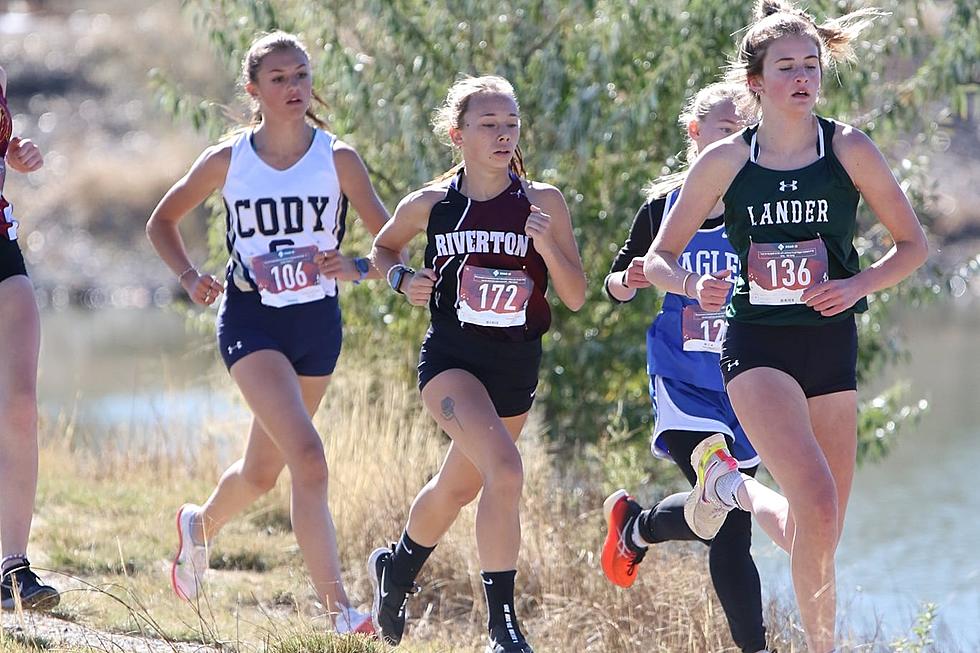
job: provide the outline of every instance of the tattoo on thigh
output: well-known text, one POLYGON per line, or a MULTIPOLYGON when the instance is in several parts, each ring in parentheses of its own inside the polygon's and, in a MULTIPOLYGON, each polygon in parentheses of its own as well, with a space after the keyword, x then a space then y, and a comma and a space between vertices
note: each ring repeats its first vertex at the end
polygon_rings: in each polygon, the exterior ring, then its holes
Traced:
POLYGON ((441 409, 443 417, 448 420, 454 420, 462 430, 462 425, 454 410, 455 402, 452 397, 446 395, 441 402, 441 409))

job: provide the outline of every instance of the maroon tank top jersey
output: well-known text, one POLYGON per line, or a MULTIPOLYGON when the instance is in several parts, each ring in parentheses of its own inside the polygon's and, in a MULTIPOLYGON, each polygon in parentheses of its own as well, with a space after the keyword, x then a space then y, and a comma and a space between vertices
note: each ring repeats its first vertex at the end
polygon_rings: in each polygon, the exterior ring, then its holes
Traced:
POLYGON ((12 118, 8 106, 7 100, 4 93, 0 90, 0 158, 5 157, 8 149, 10 140, 12 136, 12 118))
POLYGON ((433 205, 428 222, 425 266, 436 271, 437 279, 429 304, 434 330, 449 327, 474 332, 495 340, 526 341, 538 339, 549 329, 551 319, 550 308, 545 295, 547 288, 547 269, 544 261, 525 232, 525 226, 530 210, 530 202, 520 178, 512 174, 510 185, 501 193, 488 201, 474 201, 460 192, 463 175, 462 169, 448 186, 445 198, 433 205))
MULTIPOLYGON (((0 93, 0 162, 4 161, 12 135, 12 120, 5 95, 1 90, 0 93)), ((2 186, 5 179, 4 173, 0 171, 0 237, 5 237, 10 240, 14 239, 11 233, 17 233, 12 229, 13 223, 8 220, 6 213, 8 204, 2 193, 2 186)))

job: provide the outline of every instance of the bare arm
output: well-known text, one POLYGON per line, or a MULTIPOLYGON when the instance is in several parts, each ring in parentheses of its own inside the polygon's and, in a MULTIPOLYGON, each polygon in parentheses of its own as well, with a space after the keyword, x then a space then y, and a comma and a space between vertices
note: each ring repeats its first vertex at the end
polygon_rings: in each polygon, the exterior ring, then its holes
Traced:
MULTIPOLYGON (((29 139, 22 139, 16 136, 11 136, 5 160, 0 162, 0 175, 3 175, 5 164, 9 165, 11 169, 21 173, 29 173, 41 168, 43 164, 43 157, 37 145, 29 139)), ((0 91, 5 97, 7 90, 7 76, 5 70, 0 66, 0 91)), ((0 177, 0 188, 2 188, 2 177, 0 177)))
MULTIPOLYGON (((364 225, 372 235, 376 236, 389 218, 388 212, 378 197, 371 183, 366 167, 355 149, 338 140, 334 146, 334 160, 342 192, 350 201, 364 225)), ((325 276, 346 280, 356 280, 360 278, 352 257, 342 255, 338 252, 325 252, 318 260, 321 271, 325 276)), ((365 278, 378 279, 381 275, 373 265, 365 278)))
MULTIPOLYGON (((431 187, 412 192, 401 201, 395 211, 393 218, 384 225, 376 237, 372 248, 371 257, 374 265, 382 275, 386 275, 391 268, 403 260, 401 253, 412 239, 427 228, 429 216, 433 205, 445 196, 445 189, 436 189, 431 187)), ((427 303, 437 276, 433 270, 423 268, 405 277, 400 288, 412 305, 423 305, 427 303)))
POLYGON ((556 292, 564 304, 573 311, 578 311, 584 304, 587 283, 581 259, 574 236, 570 215, 563 196, 556 188, 543 184, 532 184, 529 190, 529 198, 532 202, 532 211, 528 218, 525 231, 533 240, 534 246, 544 260, 556 292))
POLYGON ((147 223, 146 232, 151 244, 195 303, 211 305, 223 289, 222 284, 211 275, 200 275, 190 260, 178 227, 180 221, 191 211, 205 200, 210 194, 223 185, 230 163, 230 145, 218 145, 206 149, 186 174, 171 187, 153 211, 147 223))
POLYGON ((826 282, 807 290, 802 297, 803 301, 825 316, 835 315, 853 306, 861 297, 895 285, 924 263, 928 255, 928 243, 914 210, 877 147, 862 131, 845 125, 833 143, 835 152, 871 210, 890 233, 894 244, 878 261, 851 278, 826 282))
POLYGON ((730 283, 720 280, 728 275, 728 271, 714 275, 706 274, 699 278, 688 272, 678 263, 678 259, 708 215, 726 191, 747 157, 744 146, 733 139, 727 139, 708 148, 695 162, 690 171, 679 196, 651 245, 644 264, 644 273, 649 281, 662 290, 697 299, 704 310, 720 310, 727 297, 730 283))

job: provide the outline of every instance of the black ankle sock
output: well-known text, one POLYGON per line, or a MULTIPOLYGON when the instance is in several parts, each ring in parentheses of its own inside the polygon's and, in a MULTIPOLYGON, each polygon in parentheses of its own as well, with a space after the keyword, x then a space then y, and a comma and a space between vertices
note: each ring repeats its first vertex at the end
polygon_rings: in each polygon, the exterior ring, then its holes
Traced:
POLYGON ((410 586, 414 583, 417 576, 422 567, 435 547, 425 547, 413 541, 405 530, 395 548, 391 563, 391 576, 394 583, 401 586, 410 586))
POLYGON ((652 508, 645 510, 637 516, 638 527, 638 531, 641 538, 650 543, 656 543, 659 539, 656 532, 656 523, 655 518, 658 505, 654 505, 652 508))
POLYGON ((514 591, 516 570, 495 572, 481 572, 488 606, 488 631, 497 641, 518 643, 524 641, 514 609, 514 591))

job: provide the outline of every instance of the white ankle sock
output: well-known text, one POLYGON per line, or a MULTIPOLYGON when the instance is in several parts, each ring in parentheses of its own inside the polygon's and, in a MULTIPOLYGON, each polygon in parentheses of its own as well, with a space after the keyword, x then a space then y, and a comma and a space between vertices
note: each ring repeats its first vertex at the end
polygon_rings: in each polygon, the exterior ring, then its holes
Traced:
POLYGON ((715 492, 719 498, 727 507, 743 509, 738 503, 737 496, 738 489, 744 484, 744 479, 740 471, 736 470, 725 474, 716 481, 715 488, 715 492))

